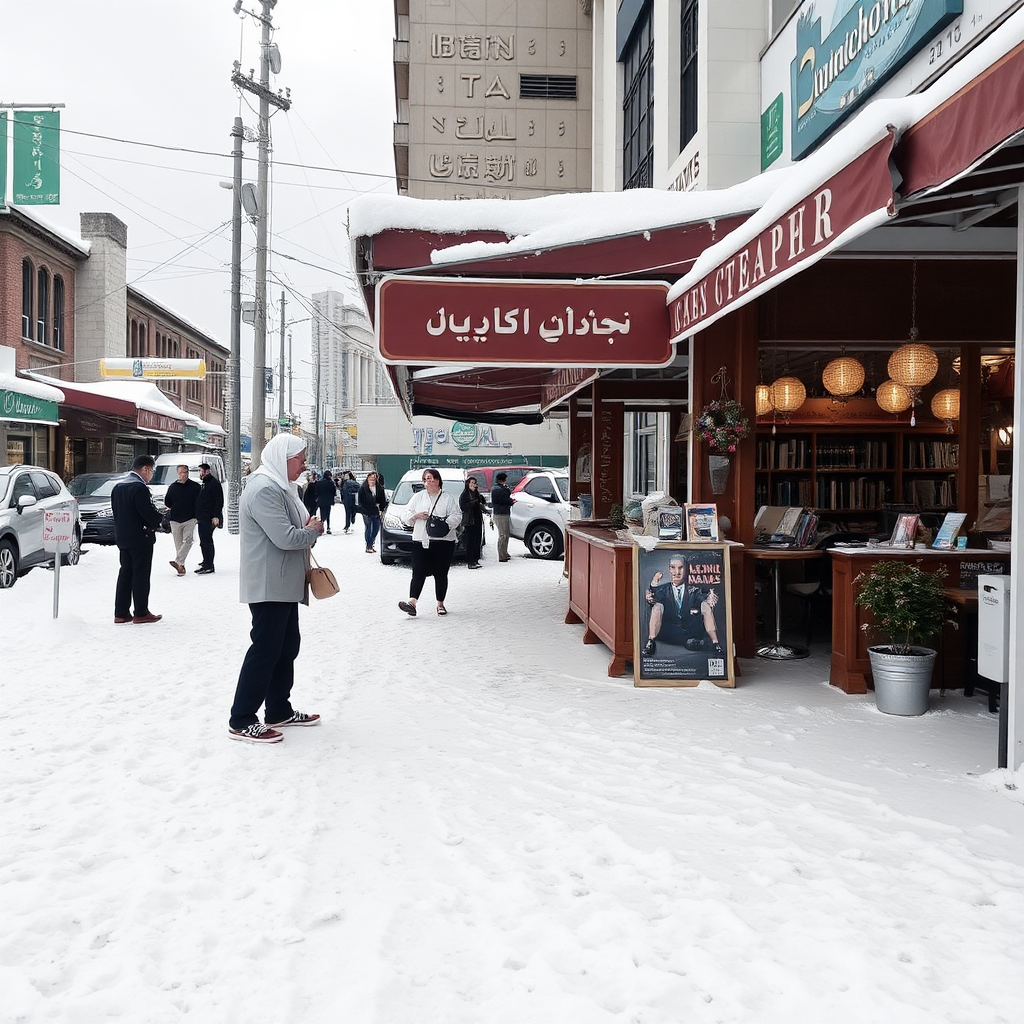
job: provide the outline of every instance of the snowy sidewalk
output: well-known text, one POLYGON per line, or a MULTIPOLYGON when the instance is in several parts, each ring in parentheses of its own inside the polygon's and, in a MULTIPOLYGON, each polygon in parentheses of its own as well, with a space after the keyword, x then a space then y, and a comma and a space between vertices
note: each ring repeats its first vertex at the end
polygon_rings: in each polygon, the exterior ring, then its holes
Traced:
POLYGON ((316 556, 339 576, 341 595, 303 610, 294 706, 324 715, 320 728, 290 731, 279 746, 230 743, 226 718, 249 627, 248 610, 237 602, 237 539, 219 530, 216 575, 174 574, 168 538, 158 538, 151 607, 166 617, 154 625, 113 625, 116 550, 90 547, 79 566, 63 571, 60 618, 51 620, 52 574, 37 569, 0 594, 0 677, 7 718, 3 744, 0 975, 5 1023, 55 1024, 289 1021, 298 1024, 567 1024, 712 1022, 813 1024, 1019 1024, 1024 997, 1019 934, 1024 914, 1024 801, 1006 772, 994 772, 995 722, 981 703, 948 693, 923 719, 893 719, 809 674, 822 669, 744 661, 737 688, 642 689, 606 676, 607 650, 581 643, 582 627, 562 624, 567 597, 561 562, 536 562, 515 542, 512 563, 497 566, 491 544, 479 573, 454 566, 446 619, 434 615, 430 580, 416 620, 398 611, 410 574, 364 553, 360 534, 324 536, 316 556))

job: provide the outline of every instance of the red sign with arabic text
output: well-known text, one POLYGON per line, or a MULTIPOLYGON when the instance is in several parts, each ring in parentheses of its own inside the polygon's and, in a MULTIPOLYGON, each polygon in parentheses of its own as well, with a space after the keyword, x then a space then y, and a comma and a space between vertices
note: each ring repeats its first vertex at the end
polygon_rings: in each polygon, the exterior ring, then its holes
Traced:
POLYGON ((578 283, 507 280, 483 280, 390 276, 378 283, 376 301, 376 330, 379 355, 387 363, 432 365, 439 364, 620 367, 668 365, 675 355, 670 342, 666 284, 646 282, 578 283))

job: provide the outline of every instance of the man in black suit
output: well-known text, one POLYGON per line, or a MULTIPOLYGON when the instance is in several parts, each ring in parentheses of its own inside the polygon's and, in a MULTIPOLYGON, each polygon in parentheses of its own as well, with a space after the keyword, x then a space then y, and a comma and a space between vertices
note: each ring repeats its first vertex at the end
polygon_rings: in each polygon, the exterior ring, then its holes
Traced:
POLYGON ((215 552, 213 537, 213 531, 223 523, 223 490, 219 481, 212 473, 210 463, 201 463, 199 467, 200 472, 201 490, 196 502, 196 517, 202 555, 202 562, 195 572, 199 574, 211 574, 215 572, 214 562, 215 552))
POLYGON ((669 643, 683 646, 692 651, 709 649, 717 653, 721 651, 713 611, 718 599, 717 594, 704 588, 686 584, 686 563, 684 555, 673 555, 669 563, 669 581, 662 584, 663 575, 660 571, 654 574, 645 596, 651 608, 648 638, 641 652, 646 657, 656 652, 656 637, 669 643))
POLYGON ((156 532, 161 528, 161 515, 154 507, 148 485, 153 476, 155 461, 151 455, 140 455, 134 460, 129 478, 113 487, 111 501, 116 541, 120 557, 120 568, 116 583, 114 619, 115 623, 147 623, 159 621, 163 616, 151 613, 149 606, 151 572, 156 532), (130 609, 133 602, 134 614, 130 609))

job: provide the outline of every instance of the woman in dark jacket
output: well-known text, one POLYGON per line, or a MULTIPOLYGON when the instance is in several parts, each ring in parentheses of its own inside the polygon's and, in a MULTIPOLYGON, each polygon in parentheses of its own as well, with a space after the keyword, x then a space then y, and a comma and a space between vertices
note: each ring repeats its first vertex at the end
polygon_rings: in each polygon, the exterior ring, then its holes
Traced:
POLYGON ((388 504, 383 486, 379 483, 378 474, 370 471, 358 494, 358 509, 364 520, 365 530, 366 553, 373 553, 377 550, 373 545, 381 527, 381 516, 388 504))
POLYGON ((459 499, 459 503, 463 518, 462 523, 465 533, 465 538, 468 568, 472 569, 481 568, 480 558, 483 528, 483 519, 487 509, 485 497, 479 490, 476 476, 468 476, 459 499))
POLYGON ((325 470, 322 479, 317 482, 315 491, 317 504, 326 533, 330 535, 330 517, 337 493, 337 488, 329 470, 325 470))
POLYGON ((316 487, 318 477, 316 471, 310 471, 306 485, 302 493, 302 501, 311 516, 315 516, 317 512, 316 487))

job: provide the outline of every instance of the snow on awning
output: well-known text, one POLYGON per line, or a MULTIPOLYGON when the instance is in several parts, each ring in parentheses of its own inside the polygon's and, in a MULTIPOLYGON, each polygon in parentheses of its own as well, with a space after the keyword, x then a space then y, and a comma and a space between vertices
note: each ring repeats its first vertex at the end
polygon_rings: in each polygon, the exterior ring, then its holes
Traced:
POLYGON ((0 371, 0 420, 48 426, 58 426, 57 413, 57 405, 64 400, 64 394, 58 388, 20 378, 0 371))

